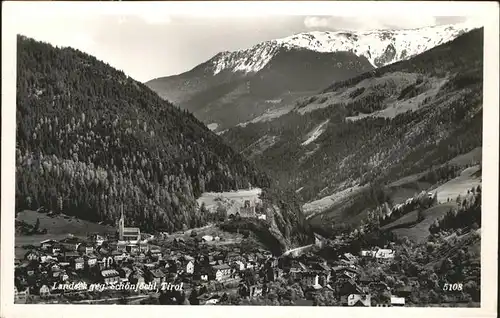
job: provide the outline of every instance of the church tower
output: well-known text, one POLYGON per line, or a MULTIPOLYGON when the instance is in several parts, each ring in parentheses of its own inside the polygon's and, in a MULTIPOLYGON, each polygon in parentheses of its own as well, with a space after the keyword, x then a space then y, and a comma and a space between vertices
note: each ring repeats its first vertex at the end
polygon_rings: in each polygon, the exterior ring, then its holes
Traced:
POLYGON ((123 203, 121 206, 121 214, 120 218, 118 222, 118 238, 119 240, 123 240, 124 232, 124 222, 123 207, 123 203))

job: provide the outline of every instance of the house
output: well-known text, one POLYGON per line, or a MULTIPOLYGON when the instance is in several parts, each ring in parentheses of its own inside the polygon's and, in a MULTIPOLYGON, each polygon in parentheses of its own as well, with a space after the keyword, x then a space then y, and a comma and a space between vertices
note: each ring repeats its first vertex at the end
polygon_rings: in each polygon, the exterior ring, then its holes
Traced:
POLYGON ((263 292, 263 288, 260 284, 258 285, 257 284, 249 286, 249 289, 250 297, 255 297, 262 296, 263 292))
POLYGON ((57 264, 53 264, 50 266, 50 270, 53 271, 59 271, 60 269, 60 265, 56 263, 57 264))
POLYGON ((16 286, 14 286, 14 303, 19 304, 25 304, 26 302, 27 297, 29 294, 29 290, 27 287, 25 290, 21 291, 20 292, 16 286))
POLYGON ((224 264, 220 265, 216 265, 212 266, 212 270, 215 277, 215 280, 220 281, 224 281, 230 278, 231 272, 231 268, 227 264, 224 264))
POLYGON ((42 253, 40 254, 39 255, 39 259, 40 263, 49 263, 55 261, 57 261, 57 258, 47 254, 42 253))
POLYGON ((405 306, 405 298, 403 297, 399 297, 391 296, 391 306, 405 306))
POLYGON ((380 259, 393 259, 394 257, 394 251, 391 249, 378 249, 375 254, 375 258, 380 259))
POLYGON ((360 294, 364 293, 365 289, 362 288, 352 279, 344 281, 336 281, 335 284, 335 288, 338 295, 360 294))
POLYGON ((75 251, 68 251, 70 252, 65 252, 62 257, 66 262, 71 262, 75 259, 80 257, 80 254, 75 251))
POLYGON ((350 306, 358 306, 367 307, 371 306, 371 295, 367 294, 350 294, 347 299, 347 305, 350 306))
POLYGON ((235 265, 236 269, 240 271, 244 271, 246 266, 244 265, 246 264, 239 260, 237 260, 232 263, 235 265))
POLYGON ((49 297, 51 293, 50 294, 50 290, 48 286, 46 285, 42 285, 39 290, 39 294, 41 298, 45 298, 49 297))
POLYGON ((278 267, 279 261, 277 257, 270 257, 267 262, 268 262, 269 266, 273 268, 274 268, 278 267))
POLYGON ((110 268, 111 267, 115 264, 114 259, 112 256, 107 256, 109 257, 104 257, 103 259, 104 263, 104 267, 106 268, 110 268))
POLYGON ((377 282, 378 281, 374 278, 368 275, 362 275, 358 278, 358 282, 362 285, 365 286, 369 286, 369 285, 377 282))
POLYGON ((213 239, 213 236, 209 235, 204 235, 206 236, 202 236, 202 240, 205 242, 208 242, 213 241, 214 237, 213 239))
POLYGON ((127 252, 133 255, 137 254, 138 252, 139 254, 139 246, 138 246, 134 244, 128 244, 125 249, 126 251, 127 252))
POLYGON ((255 206, 251 204, 251 201, 249 200, 245 200, 244 205, 244 206, 240 208, 239 213, 241 217, 254 217, 255 215, 255 206))
POLYGON ((149 254, 151 257, 159 260, 162 259, 162 253, 159 247, 154 247, 149 249, 149 254))
POLYGON ((119 251, 115 250, 111 252, 111 255, 113 258, 114 263, 122 262, 125 257, 123 256, 127 254, 126 253, 119 251))
POLYGON ((25 259, 29 261, 39 261, 40 259, 40 253, 36 251, 32 250, 30 251, 28 251, 25 255, 25 259))
POLYGON ((94 246, 92 244, 84 242, 78 245, 77 251, 84 254, 89 254, 94 252, 94 246))
POLYGON ((86 255, 84 256, 85 262, 86 263, 88 267, 93 267, 97 265, 97 259, 95 255, 91 254, 90 255, 86 255))
POLYGON ((129 268, 127 267, 123 267, 118 270, 120 277, 128 280, 133 271, 129 268))
POLYGON ((50 272, 52 273, 52 278, 57 279, 59 279, 62 273, 62 271, 58 270, 50 272))
POLYGON ((332 270, 335 276, 335 279, 338 280, 347 279, 347 280, 355 278, 358 274, 358 271, 354 268, 347 266, 336 266, 332 268, 332 270))
POLYGON ((125 242, 117 242, 116 245, 117 246, 113 249, 124 252, 128 249, 127 248, 128 244, 125 242))
POLYGON ((66 250, 71 251, 77 251, 80 244, 84 243, 83 242, 81 239, 74 237, 71 236, 60 241, 60 243, 66 250))
POLYGON ((392 292, 395 295, 401 297, 409 297, 411 294, 413 290, 414 289, 410 286, 404 286, 396 289, 392 292))
POLYGON ((303 272, 299 275, 301 276, 300 278, 301 282, 307 286, 315 286, 319 285, 319 275, 314 272, 310 271, 312 272, 303 272))
POLYGON ((368 250, 363 250, 360 252, 360 256, 365 257, 375 257, 376 251, 368 250))
POLYGON ((89 241, 93 243, 97 246, 101 246, 106 240, 106 238, 105 237, 100 235, 96 233, 94 234, 92 234, 88 236, 89 241))
POLYGON ((197 297, 199 304, 209 305, 213 305, 217 304, 220 300, 221 296, 217 295, 203 294, 197 297))
POLYGON ((149 250, 149 244, 146 242, 138 242, 137 247, 138 245, 139 251, 139 252, 143 253, 147 253, 149 250))
POLYGON ((120 276, 118 271, 114 269, 105 269, 100 272, 102 282, 109 285, 114 284, 120 281, 120 276))
POLYGON ((139 254, 134 257, 134 261, 138 263, 143 263, 145 261, 146 257, 147 256, 143 253, 141 253, 139 254))
POLYGON ((357 262, 357 258, 355 256, 350 253, 344 253, 343 255, 343 259, 345 259, 348 263, 353 264, 355 264, 357 262))
POLYGON ((41 241, 40 244, 41 249, 48 251, 52 250, 51 249, 59 244, 56 240, 49 239, 47 240, 41 241))
POLYGON ((64 271, 62 271, 60 275, 59 276, 59 277, 61 281, 65 281, 69 279, 69 275, 64 271))
POLYGON ((327 284, 331 279, 331 274, 332 270, 331 269, 327 264, 322 262, 313 263, 312 268, 315 270, 319 277, 319 284, 323 286, 327 284))
POLYGON ((165 273, 158 269, 155 269, 148 271, 147 278, 148 278, 148 282, 152 282, 158 286, 165 281, 165 277, 166 277, 165 273))
POLYGON ((242 255, 236 252, 232 251, 230 252, 228 252, 225 258, 225 261, 228 262, 232 262, 237 260, 241 260, 245 259, 241 256, 242 255))
POLYGON ((375 282, 368 283, 368 288, 372 291, 381 292, 386 290, 390 290, 389 286, 384 282, 380 281, 373 281, 375 282))
POLYGON ((79 257, 75 259, 74 258, 73 263, 75 270, 82 270, 84 269, 84 265, 85 263, 83 258, 81 257, 79 257))
POLYGON ((134 269, 132 273, 130 274, 129 278, 129 282, 133 284, 141 284, 145 283, 145 280, 142 271, 138 269, 134 269))
POLYGON ((194 272, 194 263, 193 261, 189 261, 186 265, 185 269, 186 273, 191 274, 195 273, 194 272))

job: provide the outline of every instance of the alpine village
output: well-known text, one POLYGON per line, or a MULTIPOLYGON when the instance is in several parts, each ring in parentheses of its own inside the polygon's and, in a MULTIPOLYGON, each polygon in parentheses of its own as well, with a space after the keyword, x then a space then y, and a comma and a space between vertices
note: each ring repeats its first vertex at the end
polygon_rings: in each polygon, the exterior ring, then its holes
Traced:
POLYGON ((273 305, 298 306, 480 306, 480 280, 483 29, 456 25, 402 31, 416 33, 407 37, 406 49, 390 39, 400 36, 401 30, 373 32, 330 32, 329 37, 346 39, 356 47, 364 36, 385 49, 366 53, 335 47, 322 50, 302 46, 301 37, 314 37, 326 47, 320 31, 262 43, 246 50, 222 53, 184 73, 141 83, 94 57, 70 47, 56 47, 18 34, 17 43, 15 304, 29 304, 273 305), (412 44, 432 32, 431 39, 412 44))

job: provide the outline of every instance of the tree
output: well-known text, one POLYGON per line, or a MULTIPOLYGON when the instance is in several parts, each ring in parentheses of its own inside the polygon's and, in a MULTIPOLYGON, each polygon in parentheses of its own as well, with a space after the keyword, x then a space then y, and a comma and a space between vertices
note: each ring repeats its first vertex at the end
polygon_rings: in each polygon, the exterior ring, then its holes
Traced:
POLYGON ((417 213, 417 222, 420 222, 424 220, 425 218, 423 214, 423 210, 420 206, 417 213))
POLYGON ((36 222, 33 228, 33 232, 36 233, 38 233, 39 230, 40 222, 39 218, 37 218, 36 222))

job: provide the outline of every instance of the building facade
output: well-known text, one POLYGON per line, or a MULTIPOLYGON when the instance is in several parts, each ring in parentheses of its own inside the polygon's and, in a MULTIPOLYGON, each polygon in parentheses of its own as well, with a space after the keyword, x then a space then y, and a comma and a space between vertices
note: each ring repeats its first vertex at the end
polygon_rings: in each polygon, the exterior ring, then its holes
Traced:
POLYGON ((140 229, 136 227, 125 227, 125 219, 123 213, 123 209, 122 207, 121 216, 118 222, 118 230, 117 228, 118 235, 118 239, 121 241, 125 241, 133 243, 138 243, 140 240, 140 229))

